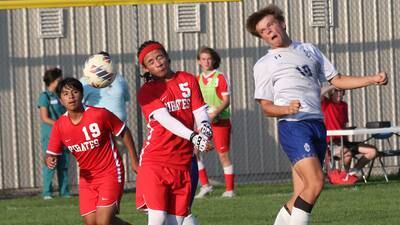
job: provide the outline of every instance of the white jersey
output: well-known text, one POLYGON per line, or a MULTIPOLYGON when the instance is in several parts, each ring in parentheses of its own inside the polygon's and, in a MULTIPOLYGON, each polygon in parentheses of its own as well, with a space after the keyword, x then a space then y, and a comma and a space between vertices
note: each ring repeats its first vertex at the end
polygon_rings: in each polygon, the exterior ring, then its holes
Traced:
POLYGON ((299 113, 278 118, 281 120, 290 120, 295 121, 309 119, 322 119, 323 117, 321 110, 320 97, 321 83, 331 79, 339 73, 330 62, 314 45, 306 43, 294 42, 289 47, 285 48, 272 49, 255 64, 254 68, 255 90, 255 99, 259 100, 263 99, 273 101, 274 104, 280 106, 289 105, 290 100, 300 100, 301 107, 299 113))

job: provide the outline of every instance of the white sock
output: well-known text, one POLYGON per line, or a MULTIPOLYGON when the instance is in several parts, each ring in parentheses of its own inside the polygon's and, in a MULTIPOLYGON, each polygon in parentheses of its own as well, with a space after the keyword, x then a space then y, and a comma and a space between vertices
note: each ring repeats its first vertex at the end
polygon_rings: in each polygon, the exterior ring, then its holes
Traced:
POLYGON ((167 213, 166 211, 156 210, 148 209, 148 225, 165 225, 165 224, 167 220, 167 213))
POLYGON ((293 207, 291 214, 290 221, 289 225, 307 225, 309 224, 310 216, 311 214, 304 211, 295 207, 293 207))
POLYGON ((194 216, 191 214, 190 214, 186 217, 185 217, 182 225, 198 225, 198 223, 194 216))
POLYGON ((164 224, 169 225, 182 225, 183 221, 184 218, 185 220, 185 217, 184 216, 180 216, 169 214, 167 216, 167 222, 164 224))
POLYGON ((200 160, 197 161, 198 165, 198 169, 199 171, 205 168, 205 167, 202 161, 200 160))
POLYGON ((225 167, 223 167, 224 173, 225 174, 233 174, 233 164, 230 165, 225 167))
POLYGON ((275 220, 274 225, 289 225, 291 218, 291 216, 285 208, 286 207, 282 207, 278 213, 275 220))

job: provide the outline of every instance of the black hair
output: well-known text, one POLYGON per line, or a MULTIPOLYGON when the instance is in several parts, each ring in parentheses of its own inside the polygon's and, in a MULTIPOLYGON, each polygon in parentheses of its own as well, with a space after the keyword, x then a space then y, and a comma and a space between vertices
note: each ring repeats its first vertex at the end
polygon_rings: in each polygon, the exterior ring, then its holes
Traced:
POLYGON ((247 31, 251 33, 253 35, 260 38, 261 37, 258 33, 256 29, 256 25, 265 17, 269 15, 271 15, 276 19, 281 22, 285 22, 285 18, 284 18, 282 10, 277 6, 273 4, 271 4, 266 7, 254 13, 249 16, 246 22, 246 27, 247 31))
POLYGON ((198 51, 197 55, 197 59, 200 60, 200 56, 202 53, 206 53, 210 55, 211 55, 212 58, 214 62, 213 65, 213 69, 218 69, 220 65, 221 61, 221 57, 219 55, 215 50, 211 48, 206 46, 202 46, 198 51))
POLYGON ((59 78, 62 77, 62 70, 56 67, 48 69, 44 72, 43 80, 46 86, 47 87, 53 82, 59 78))
POLYGON ((63 88, 65 87, 73 89, 79 91, 83 96, 83 86, 81 82, 77 79, 72 77, 68 77, 63 79, 58 83, 58 84, 56 88, 56 93, 59 98, 61 98, 61 93, 63 88))
MULTIPOLYGON (((162 46, 163 46, 162 44, 156 41, 150 40, 143 42, 138 49, 137 56, 138 59, 142 50, 146 47, 151 44, 158 44, 162 46)), ((140 75, 145 81, 146 82, 153 80, 153 76, 148 72, 144 72, 146 73, 140 75)), ((163 53, 168 59, 169 63, 170 61, 169 56, 164 47, 160 49, 163 53)), ((143 61, 142 64, 144 67, 143 61)))
POLYGON ((105 51, 101 51, 96 54, 100 54, 105 56, 110 57, 110 54, 107 52, 105 51))

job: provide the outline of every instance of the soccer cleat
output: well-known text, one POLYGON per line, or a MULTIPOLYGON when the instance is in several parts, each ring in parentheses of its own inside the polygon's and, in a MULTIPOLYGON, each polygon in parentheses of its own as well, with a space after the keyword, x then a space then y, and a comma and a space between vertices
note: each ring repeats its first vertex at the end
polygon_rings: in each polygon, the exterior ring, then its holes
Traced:
POLYGON ((201 187, 199 193, 194 197, 197 198, 202 198, 206 196, 206 195, 211 193, 212 191, 213 193, 213 187, 210 185, 206 185, 208 186, 203 186, 201 187))
POLYGON ((222 195, 222 197, 231 198, 236 196, 236 195, 233 190, 231 191, 225 191, 222 195))
POLYGON ((43 199, 46 200, 50 200, 54 198, 51 196, 44 196, 43 199))
POLYGON ((182 225, 198 225, 198 223, 195 217, 191 214, 189 214, 189 215, 185 217, 182 225))

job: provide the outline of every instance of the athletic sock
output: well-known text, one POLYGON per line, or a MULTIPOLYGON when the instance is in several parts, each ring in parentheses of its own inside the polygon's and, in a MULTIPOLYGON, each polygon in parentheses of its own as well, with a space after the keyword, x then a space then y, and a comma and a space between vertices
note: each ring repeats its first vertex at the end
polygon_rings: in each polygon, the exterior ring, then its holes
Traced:
POLYGON ((289 225, 291 217, 289 210, 285 204, 280 210, 277 215, 275 220, 274 225, 289 225))
POLYGON ((209 183, 209 182, 206 170, 204 164, 199 159, 198 163, 199 179, 202 186, 210 184, 209 183))
POLYGON ((233 166, 232 164, 223 168, 224 172, 225 181, 226 185, 226 191, 233 191, 234 189, 234 177, 233 166))
POLYGON ((293 208, 289 225, 308 225, 309 223, 311 213, 313 206, 312 204, 305 202, 299 195, 295 201, 294 206, 293 208))

